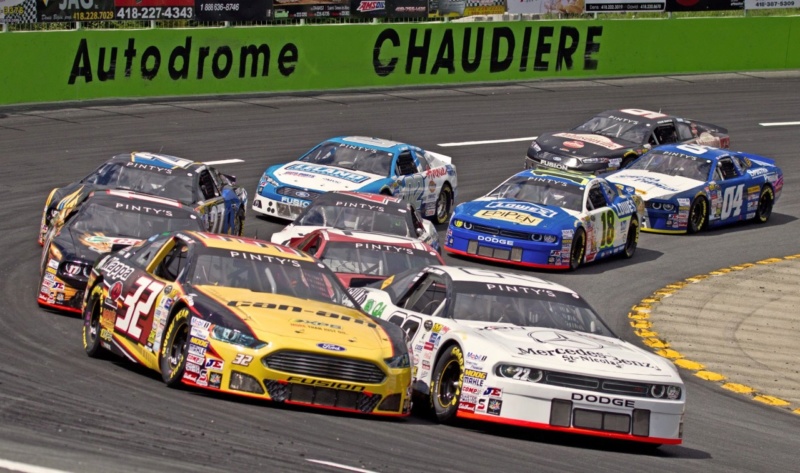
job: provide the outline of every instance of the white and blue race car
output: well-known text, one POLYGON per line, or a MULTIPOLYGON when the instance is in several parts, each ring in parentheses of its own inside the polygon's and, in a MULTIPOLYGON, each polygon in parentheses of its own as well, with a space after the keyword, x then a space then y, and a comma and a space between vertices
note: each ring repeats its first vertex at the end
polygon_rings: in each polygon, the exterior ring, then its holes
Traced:
POLYGON ((608 181, 620 185, 634 187, 645 203, 647 218, 642 221, 642 230, 657 233, 694 233, 706 228, 711 228, 747 220, 765 223, 771 215, 773 206, 780 196, 783 185, 783 173, 772 159, 752 154, 708 147, 694 144, 660 146, 643 155, 626 168, 606 176, 608 181))
POLYGON ((602 178, 578 173, 541 168, 522 171, 508 179, 486 195, 473 201, 458 205, 448 227, 444 248, 449 254, 529 267, 574 270, 582 264, 615 255, 633 257, 638 243, 639 225, 644 214, 643 200, 635 195, 633 187, 617 187, 602 178))
POLYGON ((320 194, 330 191, 353 191, 387 195, 401 198, 409 203, 424 216, 439 224, 447 222, 452 212, 457 189, 457 178, 456 169, 450 157, 422 149, 416 146, 383 139, 355 136, 331 138, 317 145, 297 160, 286 164, 271 166, 263 174, 258 185, 252 210, 271 217, 293 220, 320 194))

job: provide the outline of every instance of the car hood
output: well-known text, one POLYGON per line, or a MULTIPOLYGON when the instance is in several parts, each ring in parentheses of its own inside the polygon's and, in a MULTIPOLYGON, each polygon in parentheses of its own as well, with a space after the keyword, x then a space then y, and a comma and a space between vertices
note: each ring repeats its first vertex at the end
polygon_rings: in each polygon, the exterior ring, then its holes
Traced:
POLYGON ((510 199, 501 199, 485 197, 459 205, 456 209, 454 218, 461 218, 474 223, 506 229, 522 231, 547 230, 559 230, 566 227, 572 228, 579 212, 553 206, 543 205, 510 199))
POLYGON ((617 378, 631 377, 662 381, 666 378, 673 378, 680 383, 680 378, 671 362, 619 339, 566 330, 536 327, 524 327, 515 325, 480 322, 461 322, 472 328, 475 332, 514 359, 526 365, 548 370, 611 376, 617 378))
POLYGON ((559 155, 577 157, 607 157, 620 155, 629 149, 640 146, 625 140, 613 139, 602 135, 571 132, 563 132, 561 133, 548 133, 540 135, 536 140, 542 150, 559 155))
POLYGON ((279 231, 272 234, 270 241, 276 244, 287 244, 286 242, 292 243, 297 240, 314 231, 326 227, 320 226, 307 226, 290 224, 279 231))
POLYGON ((346 190, 357 190, 367 185, 386 178, 387 177, 338 167, 307 163, 298 161, 293 161, 277 168, 272 173, 276 180, 284 184, 311 190, 321 191, 346 190))
POLYGON ((668 198, 676 194, 704 186, 704 181, 642 170, 621 170, 606 177, 609 182, 631 186, 636 189, 636 194, 641 196, 645 201, 654 198, 663 199, 668 198))
POLYGON ((130 246, 138 243, 142 240, 125 237, 111 236, 97 232, 87 233, 74 231, 68 228, 56 237, 56 242, 61 246, 65 253, 69 253, 79 259, 94 263, 98 256, 111 252, 115 245, 122 246, 130 246))
POLYGON ((388 350, 391 355, 391 347, 387 334, 368 316, 357 310, 333 304, 268 293, 260 293, 245 289, 204 285, 196 287, 210 297, 224 305, 247 325, 259 340, 268 341, 277 337, 294 339, 301 343, 328 343, 360 351, 388 350))

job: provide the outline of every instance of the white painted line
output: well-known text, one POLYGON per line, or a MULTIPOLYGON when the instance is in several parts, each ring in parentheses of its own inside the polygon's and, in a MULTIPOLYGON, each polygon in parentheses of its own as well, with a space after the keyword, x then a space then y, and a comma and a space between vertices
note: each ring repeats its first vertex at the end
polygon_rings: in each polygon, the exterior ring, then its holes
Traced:
POLYGON ((800 125, 800 121, 795 121, 797 122, 781 122, 763 123, 759 123, 759 125, 767 127, 774 126, 795 126, 800 125))
POLYGON ((361 473, 377 473, 377 472, 349 466, 327 461, 317 460, 311 459, 307 459, 307 461, 314 463, 328 466, 354 472, 361 473))
POLYGON ((230 160, 209 161, 204 162, 205 164, 212 165, 226 164, 235 163, 239 163, 244 162, 244 160, 238 159, 228 159, 230 160))
POLYGON ((0 459, 0 469, 6 469, 11 471, 27 473, 68 473, 63 470, 59 470, 21 463, 14 462, 0 459))
POLYGON ((537 138, 535 135, 534 137, 516 138, 509 139, 491 140, 478 141, 460 142, 447 143, 437 144, 441 147, 446 147, 467 146, 488 144, 503 143, 513 142, 528 141, 532 141, 537 138))

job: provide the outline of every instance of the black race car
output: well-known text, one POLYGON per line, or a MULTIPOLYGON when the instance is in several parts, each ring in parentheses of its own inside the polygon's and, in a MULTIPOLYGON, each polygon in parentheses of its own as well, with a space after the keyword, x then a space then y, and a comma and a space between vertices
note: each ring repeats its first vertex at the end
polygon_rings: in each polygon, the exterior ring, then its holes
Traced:
POLYGON ((623 167, 654 146, 670 143, 691 143, 720 148, 729 148, 729 137, 725 128, 701 122, 641 109, 621 109, 602 112, 581 125, 567 132, 541 134, 530 144, 525 161, 525 168, 546 167, 596 174, 615 170, 623 167))
POLYGON ((135 244, 153 235, 174 230, 203 230, 202 217, 197 211, 174 200, 119 190, 92 191, 76 212, 69 213, 65 221, 59 216, 53 220, 46 236, 41 263, 41 281, 37 300, 40 306, 80 313, 83 295, 93 263, 100 255, 135 244))
POLYGON ((64 219, 70 213, 76 210, 92 191, 106 189, 122 189, 176 200, 197 210, 202 217, 204 228, 211 232, 242 235, 247 203, 247 194, 244 188, 236 185, 235 176, 222 174, 212 166, 202 163, 167 155, 140 152, 114 156, 81 180, 51 191, 44 208, 38 242, 42 245, 54 215, 64 219))

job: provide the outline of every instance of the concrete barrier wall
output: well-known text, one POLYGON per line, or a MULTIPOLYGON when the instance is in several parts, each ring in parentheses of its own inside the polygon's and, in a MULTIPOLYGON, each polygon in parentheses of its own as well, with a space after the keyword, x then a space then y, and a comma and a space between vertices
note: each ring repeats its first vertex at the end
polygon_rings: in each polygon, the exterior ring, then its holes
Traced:
POLYGON ((326 90, 345 88, 444 84, 493 81, 791 69, 800 68, 800 17, 716 18, 634 20, 584 20, 466 23, 319 25, 200 29, 168 29, 0 33, 0 104, 115 98, 283 91, 326 90))

